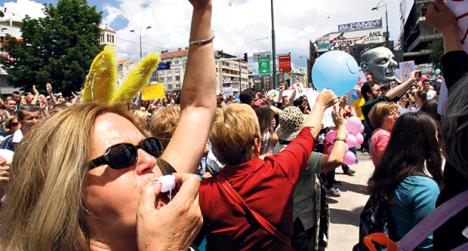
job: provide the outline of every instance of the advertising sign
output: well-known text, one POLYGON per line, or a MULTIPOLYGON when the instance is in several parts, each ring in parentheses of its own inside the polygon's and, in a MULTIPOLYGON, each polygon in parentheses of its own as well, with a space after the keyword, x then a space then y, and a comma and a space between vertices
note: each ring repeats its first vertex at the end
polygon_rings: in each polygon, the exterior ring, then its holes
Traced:
POLYGON ((292 71, 291 60, 291 56, 289 55, 281 55, 283 56, 278 56, 279 64, 279 70, 280 72, 284 72, 288 73, 292 71))
POLYGON ((264 56, 259 56, 258 59, 258 73, 261 74, 269 74, 271 73, 270 66, 270 56, 268 55, 264 56))
POLYGON ((380 19, 378 20, 373 20, 358 22, 350 23, 346 24, 342 24, 338 26, 338 31, 341 32, 347 31, 364 30, 369 29, 382 28, 382 20, 380 19))
POLYGON ((163 70, 169 70, 171 69, 170 62, 160 62, 157 69, 158 71, 163 70))

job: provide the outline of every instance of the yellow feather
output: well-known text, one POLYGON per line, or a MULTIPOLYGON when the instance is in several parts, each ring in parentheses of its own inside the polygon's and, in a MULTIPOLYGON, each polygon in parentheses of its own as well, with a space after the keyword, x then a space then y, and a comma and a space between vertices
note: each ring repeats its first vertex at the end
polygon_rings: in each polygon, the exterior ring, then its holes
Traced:
POLYGON ((131 102, 133 97, 135 97, 140 90, 148 83, 151 76, 156 69, 160 61, 160 57, 156 53, 152 53, 143 58, 142 60, 137 66, 131 69, 126 79, 117 91, 116 91, 111 100, 111 103, 126 102, 131 102))
POLYGON ((83 88, 82 91, 82 102, 86 103, 87 102, 95 101, 97 102, 108 103, 113 95, 118 76, 117 68, 116 51, 114 46, 109 46, 109 45, 104 48, 104 50, 96 56, 92 63, 83 88))

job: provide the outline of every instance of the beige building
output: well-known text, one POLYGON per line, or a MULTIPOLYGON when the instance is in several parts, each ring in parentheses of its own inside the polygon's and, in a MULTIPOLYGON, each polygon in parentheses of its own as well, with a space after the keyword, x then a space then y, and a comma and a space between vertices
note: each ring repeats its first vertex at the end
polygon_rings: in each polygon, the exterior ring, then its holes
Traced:
POLYGON ((168 52, 170 51, 162 51, 160 57, 161 55, 161 63, 169 64, 171 69, 155 71, 153 75, 150 80, 150 82, 159 82, 165 84, 165 90, 169 92, 174 91, 180 91, 182 87, 183 82, 187 63, 188 52, 188 48, 181 48, 176 51, 168 52))
MULTIPOLYGON (((249 81, 249 75, 247 65, 243 60, 222 51, 215 51, 216 68, 217 93, 224 93, 225 90, 229 91, 238 92, 242 89, 246 89, 250 86, 249 81)), ((161 56, 161 63, 170 64, 170 69, 155 71, 150 81, 153 82, 159 82, 164 83, 166 91, 170 92, 173 91, 180 91, 183 84, 188 54, 188 48, 181 48, 176 51, 162 51, 161 56)))
POLYGON ((231 92, 239 92, 250 87, 249 80, 248 64, 244 62, 242 58, 236 58, 235 56, 226 53, 222 51, 215 51, 216 66, 217 82, 218 93, 223 93, 225 94, 231 92))

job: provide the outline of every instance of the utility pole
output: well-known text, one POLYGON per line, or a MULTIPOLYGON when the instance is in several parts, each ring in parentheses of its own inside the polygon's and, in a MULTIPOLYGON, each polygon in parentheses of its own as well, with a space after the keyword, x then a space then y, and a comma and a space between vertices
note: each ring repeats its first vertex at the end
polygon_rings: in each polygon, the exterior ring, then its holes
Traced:
POLYGON ((274 17, 274 0, 271 0, 271 12, 272 30, 272 48, 273 72, 273 84, 275 89, 279 88, 278 87, 277 77, 276 60, 276 53, 275 36, 274 17))

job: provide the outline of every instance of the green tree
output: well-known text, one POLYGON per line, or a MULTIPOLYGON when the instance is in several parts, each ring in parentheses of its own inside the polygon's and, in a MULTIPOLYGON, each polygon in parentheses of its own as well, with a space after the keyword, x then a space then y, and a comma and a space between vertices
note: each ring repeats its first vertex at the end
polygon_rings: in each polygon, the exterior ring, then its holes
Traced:
POLYGON ((37 19, 25 18, 21 30, 23 39, 19 40, 10 37, 6 38, 5 50, 9 53, 10 59, 3 58, 1 62, 8 74, 8 81, 11 85, 27 90, 31 89, 32 85, 37 84, 42 87, 48 82, 52 83, 56 90, 68 94, 73 91, 80 90, 93 59, 101 50, 99 43, 99 25, 101 21, 101 13, 97 11, 95 7, 90 7, 85 0, 59 0, 56 6, 49 4, 44 6, 45 17, 37 19))

